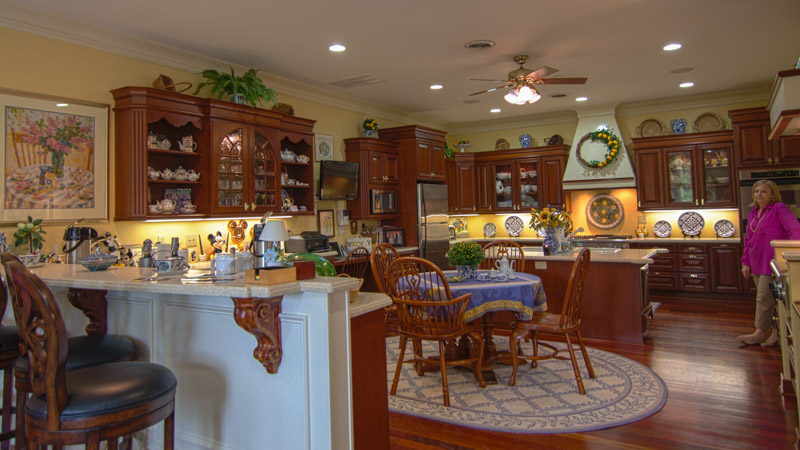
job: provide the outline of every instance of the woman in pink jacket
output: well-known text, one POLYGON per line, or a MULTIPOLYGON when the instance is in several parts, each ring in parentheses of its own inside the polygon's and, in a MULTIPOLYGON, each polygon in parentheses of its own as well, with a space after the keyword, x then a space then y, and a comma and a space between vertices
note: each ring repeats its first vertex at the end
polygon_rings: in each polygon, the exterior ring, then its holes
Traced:
POLYGON ((753 206, 757 206, 750 211, 748 218, 742 258, 742 273, 746 279, 752 275, 757 289, 755 321, 756 330, 751 334, 737 336, 738 341, 748 345, 775 346, 778 341, 777 331, 772 325, 773 312, 776 304, 769 287, 771 279, 769 263, 774 257, 774 251, 770 244, 771 240, 800 240, 800 224, 790 209, 781 202, 780 192, 774 182, 767 180, 759 180, 752 187, 753 206), (771 327, 772 332, 768 340, 766 333, 771 327))

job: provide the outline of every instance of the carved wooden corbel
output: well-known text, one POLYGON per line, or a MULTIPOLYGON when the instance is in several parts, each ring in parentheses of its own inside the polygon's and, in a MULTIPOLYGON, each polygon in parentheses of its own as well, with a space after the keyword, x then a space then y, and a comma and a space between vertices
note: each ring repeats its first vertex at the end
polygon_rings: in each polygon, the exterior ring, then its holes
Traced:
POLYGON ((84 289, 78 288, 70 288, 68 292, 68 299, 71 304, 82 311, 85 316, 89 319, 89 323, 85 328, 87 335, 105 335, 107 332, 107 290, 84 289))
POLYGON ((237 324, 246 331, 256 337, 258 344, 253 353, 254 358, 263 364, 269 374, 276 374, 282 358, 282 349, 281 332, 279 315, 281 311, 281 304, 283 296, 269 298, 232 298, 234 305, 234 317, 237 324))

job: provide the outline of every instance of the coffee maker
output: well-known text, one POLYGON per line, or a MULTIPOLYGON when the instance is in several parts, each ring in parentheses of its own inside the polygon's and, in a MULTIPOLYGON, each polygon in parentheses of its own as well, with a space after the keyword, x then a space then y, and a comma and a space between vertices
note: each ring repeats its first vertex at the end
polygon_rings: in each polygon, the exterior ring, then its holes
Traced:
POLYGON ((64 240, 63 250, 66 264, 78 264, 78 259, 88 256, 91 251, 91 244, 98 236, 97 231, 90 227, 77 227, 77 222, 75 222, 65 229, 63 240, 64 240))
POLYGON ((279 220, 267 221, 268 213, 260 223, 256 224, 253 229, 253 238, 250 245, 250 250, 254 258, 253 268, 263 268, 281 263, 276 259, 277 255, 276 252, 269 252, 274 247, 280 250, 280 242, 285 241, 288 237, 284 223, 279 220))
POLYGON ((254 225, 253 232, 253 238, 250 244, 250 251, 254 258, 254 268, 262 268, 267 267, 267 260, 265 254, 270 247, 271 242, 259 240, 259 238, 263 230, 266 223, 262 222, 254 225))

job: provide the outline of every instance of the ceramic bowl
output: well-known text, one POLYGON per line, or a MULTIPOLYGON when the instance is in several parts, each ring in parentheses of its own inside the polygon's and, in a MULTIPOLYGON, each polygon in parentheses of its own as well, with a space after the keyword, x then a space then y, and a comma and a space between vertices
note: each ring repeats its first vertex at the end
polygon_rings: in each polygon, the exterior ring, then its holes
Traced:
POLYGON ((25 255, 18 255, 18 257, 22 263, 26 266, 31 266, 40 262, 40 255, 36 254, 27 254, 25 255))
POLYGON ((94 254, 78 259, 78 263, 91 271, 101 271, 107 269, 118 261, 118 257, 117 256, 102 254, 94 254))

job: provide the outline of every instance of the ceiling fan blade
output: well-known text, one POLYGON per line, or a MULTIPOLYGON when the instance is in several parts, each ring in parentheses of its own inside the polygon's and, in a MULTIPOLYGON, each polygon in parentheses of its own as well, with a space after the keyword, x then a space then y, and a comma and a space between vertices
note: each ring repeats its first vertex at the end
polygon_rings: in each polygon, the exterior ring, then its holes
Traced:
POLYGON ((478 95, 483 93, 490 92, 507 87, 508 87, 507 83, 506 85, 504 85, 493 88, 488 89, 470 94, 468 95, 471 96, 478 95))
POLYGON ((555 73, 560 70, 547 66, 543 66, 527 75, 526 78, 531 78, 535 80, 538 80, 555 73))
POLYGON ((584 77, 582 78, 549 78, 535 81, 538 84, 585 84, 588 79, 584 77))
POLYGON ((507 80, 487 79, 470 79, 468 80, 479 81, 484 81, 501 82, 505 83, 509 81, 507 80))

